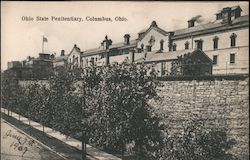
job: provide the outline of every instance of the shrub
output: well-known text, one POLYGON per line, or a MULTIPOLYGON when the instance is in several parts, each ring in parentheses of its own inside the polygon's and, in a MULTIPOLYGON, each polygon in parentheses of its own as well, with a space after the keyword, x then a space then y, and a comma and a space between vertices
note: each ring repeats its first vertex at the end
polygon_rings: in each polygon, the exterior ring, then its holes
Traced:
POLYGON ((204 121, 200 119, 195 119, 188 123, 180 136, 173 136, 168 138, 164 155, 164 159, 169 160, 232 160, 238 159, 227 151, 236 143, 234 139, 229 139, 227 136, 227 131, 225 128, 216 126, 210 129, 204 127, 204 121))

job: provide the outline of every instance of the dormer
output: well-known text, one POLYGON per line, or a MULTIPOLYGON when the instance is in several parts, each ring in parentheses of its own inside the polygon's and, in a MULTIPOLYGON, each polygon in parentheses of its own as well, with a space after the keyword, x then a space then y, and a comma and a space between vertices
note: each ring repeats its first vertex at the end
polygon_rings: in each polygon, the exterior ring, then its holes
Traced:
POLYGON ((237 18, 241 16, 242 8, 241 10, 240 6, 235 6, 231 7, 226 7, 216 13, 216 20, 223 20, 225 22, 230 22, 227 20, 232 20, 237 18))

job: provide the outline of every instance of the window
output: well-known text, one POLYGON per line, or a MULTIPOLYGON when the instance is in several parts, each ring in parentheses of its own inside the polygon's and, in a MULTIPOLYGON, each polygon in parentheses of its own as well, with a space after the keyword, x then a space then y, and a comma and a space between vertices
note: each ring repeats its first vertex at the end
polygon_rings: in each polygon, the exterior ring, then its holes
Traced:
POLYGON ((238 11, 235 11, 235 18, 237 18, 241 16, 241 14, 240 10, 236 10, 238 11))
POLYGON ((151 52, 151 50, 152 46, 148 45, 147 47, 147 51, 150 52, 151 52))
POLYGON ((94 57, 91 57, 90 61, 90 65, 93 66, 94 64, 94 57))
POLYGON ((189 42, 187 40, 185 43, 185 49, 189 49, 189 42))
POLYGON ((173 51, 176 51, 177 46, 174 42, 173 47, 173 51))
POLYGON ((230 64, 234 64, 235 62, 235 54, 233 53, 234 54, 230 54, 230 64))
POLYGON ((216 65, 217 63, 218 57, 219 56, 215 55, 213 57, 213 64, 216 65))
POLYGON ((216 20, 218 20, 222 18, 222 14, 221 13, 217 13, 219 14, 216 14, 216 20))
POLYGON ((155 37, 153 36, 151 36, 149 42, 148 40, 149 45, 153 46, 155 42, 155 37))
POLYGON ((162 63, 162 74, 160 75, 165 75, 166 62, 162 62, 161 65, 162 63))
POLYGON ((199 39, 201 40, 195 40, 196 46, 196 48, 202 50, 203 48, 203 40, 199 39))
POLYGON ((215 38, 214 36, 213 43, 213 47, 214 49, 218 49, 218 42, 219 38, 216 36, 215 38))
POLYGON ((160 43, 160 49, 161 51, 164 50, 164 40, 161 40, 160 43))
POLYGON ((236 45, 236 39, 237 35, 234 33, 230 36, 231 42, 231 47, 235 47, 236 45))
POLYGON ((142 51, 144 48, 144 44, 142 42, 141 47, 142 51))

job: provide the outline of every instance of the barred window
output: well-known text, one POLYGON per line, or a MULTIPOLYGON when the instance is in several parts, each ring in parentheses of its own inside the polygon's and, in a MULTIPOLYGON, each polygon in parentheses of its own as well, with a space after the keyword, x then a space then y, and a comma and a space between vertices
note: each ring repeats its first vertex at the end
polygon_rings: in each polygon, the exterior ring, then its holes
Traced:
POLYGON ((216 36, 215 38, 214 36, 213 43, 213 47, 214 49, 218 49, 218 42, 219 38, 216 36))
POLYGON ((174 42, 173 47, 173 51, 176 51, 177 46, 174 42))
POLYGON ((187 40, 185 43, 185 49, 189 49, 189 42, 187 40))
POLYGON ((236 40, 237 36, 234 32, 230 37, 231 41, 231 47, 235 47, 236 45, 236 40))
POLYGON ((230 55, 230 64, 234 64, 235 62, 235 54, 233 53, 231 54, 230 55))
POLYGON ((213 58, 213 64, 216 65, 218 60, 218 56, 216 55, 214 55, 213 58))
POLYGON ((164 41, 163 38, 160 42, 160 50, 164 50, 164 41))

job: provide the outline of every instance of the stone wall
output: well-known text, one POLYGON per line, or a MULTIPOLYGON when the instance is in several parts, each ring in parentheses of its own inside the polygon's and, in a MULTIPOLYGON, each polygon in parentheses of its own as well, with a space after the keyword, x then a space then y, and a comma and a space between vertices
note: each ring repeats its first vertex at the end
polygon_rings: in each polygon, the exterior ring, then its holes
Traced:
POLYGON ((160 107, 161 111, 167 113, 166 121, 174 131, 178 132, 182 128, 182 124, 187 120, 194 116, 196 116, 207 119, 206 124, 207 128, 216 125, 224 126, 228 127, 228 134, 230 138, 236 139, 237 143, 231 151, 242 159, 248 159, 249 151, 249 88, 249 80, 248 76, 241 76, 216 77, 208 79, 204 79, 196 80, 192 79, 186 80, 160 80, 161 85, 158 89, 158 94, 160 98, 154 105, 160 107))

